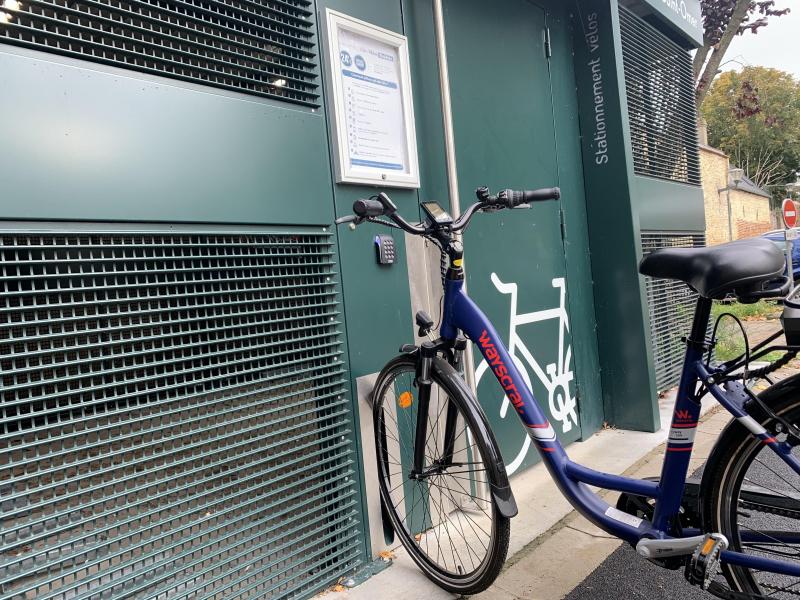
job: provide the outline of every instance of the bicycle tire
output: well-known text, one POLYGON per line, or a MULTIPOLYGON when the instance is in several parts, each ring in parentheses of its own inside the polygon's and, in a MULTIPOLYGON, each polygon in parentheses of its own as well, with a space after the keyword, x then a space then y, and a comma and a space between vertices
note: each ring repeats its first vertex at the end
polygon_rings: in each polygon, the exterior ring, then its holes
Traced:
POLYGON ((389 517, 395 534, 422 572, 441 588, 453 593, 468 595, 482 592, 495 580, 505 562, 510 534, 510 519, 500 513, 488 490, 490 484, 495 484, 492 469, 478 470, 475 456, 486 466, 491 456, 499 456, 495 441, 471 435, 482 416, 474 414, 476 408, 449 379, 455 375, 453 368, 441 359, 435 359, 431 375, 433 382, 428 420, 429 426, 426 441, 426 466, 436 465, 439 439, 444 430, 440 426, 443 412, 451 401, 458 413, 458 456, 468 459, 429 477, 417 480, 409 478, 413 454, 416 416, 416 403, 410 399, 405 408, 399 407, 404 392, 411 392, 416 374, 416 358, 402 354, 388 363, 377 378, 373 396, 373 410, 380 491, 384 511, 389 517), (481 537, 481 531, 487 535, 484 557, 480 557, 468 538, 481 537), (485 443, 495 443, 494 453, 485 447, 485 443), (474 493, 466 503, 467 487, 474 493), (454 532, 463 538, 453 540, 454 532), (432 541, 437 553, 431 552, 432 541), (406 491, 409 486, 411 490, 409 499, 406 491), (430 418, 435 409, 437 418, 430 418))
MULTIPOLYGON (((703 521, 707 531, 723 533, 729 541, 729 549, 754 555, 774 557, 784 552, 786 544, 768 533, 790 527, 789 531, 800 531, 800 514, 787 516, 766 501, 760 504, 748 497, 748 490, 768 489, 771 494, 789 494, 796 496, 800 491, 800 477, 744 426, 734 419, 721 434, 708 461, 703 478, 703 521), (743 542, 741 537, 744 531, 752 541, 743 542), (779 529, 758 529, 757 527, 776 527, 779 529)), ((800 578, 782 576, 745 567, 723 564, 722 573, 733 591, 756 595, 768 595, 772 598, 797 598, 800 594, 800 578), (780 588, 793 588, 787 592, 780 588)), ((762 392, 760 399, 776 414, 795 424, 800 424, 800 375, 795 375, 762 392)), ((790 546, 795 556, 794 561, 800 562, 800 543, 790 546)), ((770 431, 771 419, 765 415, 756 419, 770 431)), ((792 451, 800 455, 800 446, 792 451)))

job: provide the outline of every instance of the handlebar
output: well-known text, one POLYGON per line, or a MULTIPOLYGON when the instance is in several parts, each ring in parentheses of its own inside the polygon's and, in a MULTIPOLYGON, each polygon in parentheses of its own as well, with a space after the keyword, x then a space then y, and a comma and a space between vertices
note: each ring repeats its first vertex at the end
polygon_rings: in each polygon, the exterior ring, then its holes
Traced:
MULTIPOLYGON (((469 207, 451 224, 446 226, 446 230, 452 233, 463 230, 468 224, 475 213, 485 210, 497 210, 505 208, 525 208, 534 202, 560 199, 560 191, 558 187, 541 189, 529 191, 518 191, 506 189, 493 196, 485 186, 475 190, 478 201, 469 207)), ((369 199, 359 199, 354 202, 353 207, 354 215, 349 215, 335 220, 336 224, 352 223, 351 227, 367 220, 374 220, 378 217, 383 216, 390 218, 395 225, 406 232, 416 235, 429 235, 444 228, 433 224, 427 226, 423 224, 413 225, 398 214, 396 206, 386 193, 382 192, 369 199)), ((388 221, 382 223, 389 225, 388 221)))

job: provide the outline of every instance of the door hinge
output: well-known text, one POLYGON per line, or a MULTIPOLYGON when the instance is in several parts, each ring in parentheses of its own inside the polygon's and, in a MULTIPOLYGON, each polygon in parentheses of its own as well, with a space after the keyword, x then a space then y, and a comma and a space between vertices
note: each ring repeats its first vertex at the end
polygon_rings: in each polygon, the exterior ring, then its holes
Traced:
POLYGON ((545 50, 546 58, 550 59, 552 55, 551 36, 549 27, 546 27, 544 31, 544 46, 545 50))
POLYGON ((559 208, 560 229, 561 233, 562 241, 564 241, 566 237, 565 230, 565 226, 564 213, 563 209, 559 208))

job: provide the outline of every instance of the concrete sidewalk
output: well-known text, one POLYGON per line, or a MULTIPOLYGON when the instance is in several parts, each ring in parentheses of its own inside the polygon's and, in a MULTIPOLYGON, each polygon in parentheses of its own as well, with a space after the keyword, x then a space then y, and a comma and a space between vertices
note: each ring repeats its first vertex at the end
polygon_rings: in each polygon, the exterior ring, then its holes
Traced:
MULTIPOLYGON (((621 543, 595 527, 574 511, 558 490, 543 465, 539 464, 511 480, 520 514, 512 520, 511 539, 507 564, 495 583, 486 592, 474 597, 482 600, 547 599, 563 598, 613 552, 621 543)), ((610 429, 602 430, 584 442, 574 443, 567 449, 571 458, 594 469, 640 477, 659 475, 675 395, 669 393, 660 403, 662 428, 658 432, 648 433, 610 429)), ((420 572, 402 548, 394 549, 395 559, 390 567, 355 588, 321 594, 327 600, 448 600, 455 597, 437 587, 420 572)), ((704 413, 696 438, 692 469, 698 468, 705 460, 719 432, 729 420, 729 415, 708 397, 704 401, 704 413)), ((616 493, 607 493, 607 499, 612 505, 616 500, 616 493)))
MULTIPOLYGON (((559 524, 515 556, 493 586, 506 595, 499 595, 491 588, 476 598, 553 599, 564 598, 593 572, 613 552, 622 545, 621 541, 609 536, 574 511, 559 524)), ((662 571, 670 584, 691 593, 693 587, 684 579, 682 571, 666 571, 648 563, 631 549, 629 559, 623 572, 627 587, 650 590, 644 597, 650 598, 658 595, 652 587, 652 569, 662 571)), ((688 473, 693 473, 704 464, 720 432, 730 420, 730 415, 717 404, 701 418, 688 473)), ((661 444, 625 471, 625 475, 638 478, 658 475, 664 456, 666 444, 661 444)), ((612 596, 593 594, 590 589, 576 598, 607 598, 612 596)), ((603 494, 608 502, 615 503, 618 493, 603 494)), ((698 588, 697 593, 707 597, 698 588)))

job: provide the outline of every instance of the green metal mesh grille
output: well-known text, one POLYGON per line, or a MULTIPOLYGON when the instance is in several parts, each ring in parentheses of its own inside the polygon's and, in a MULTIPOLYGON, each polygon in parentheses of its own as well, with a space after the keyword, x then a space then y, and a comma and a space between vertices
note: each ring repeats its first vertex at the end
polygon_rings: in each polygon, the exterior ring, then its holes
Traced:
POLYGON ((352 442, 352 413, 345 389, 333 241, 327 232, 304 230, 269 233, 191 232, 0 232, 0 368, 2 387, 0 430, 0 597, 13 599, 230 598, 280 598, 307 594, 356 565, 361 556, 352 442))
MULTIPOLYGON (((657 389, 661 391, 671 388, 679 382, 685 353, 685 346, 680 339, 688 334, 691 327, 697 296, 686 284, 679 281, 646 277, 646 289, 656 376, 657 389)), ((641 233, 643 256, 659 248, 672 247, 705 247, 705 235, 701 233, 679 233, 650 231, 641 233)))
POLYGON ((700 185, 700 172, 692 68, 689 54, 659 31, 621 5, 619 10, 626 93, 635 174, 696 185, 700 185))
POLYGON ((0 3, 0 41, 116 66, 256 95, 277 98, 304 105, 318 106, 316 47, 310 0, 10 0, 0 3))

